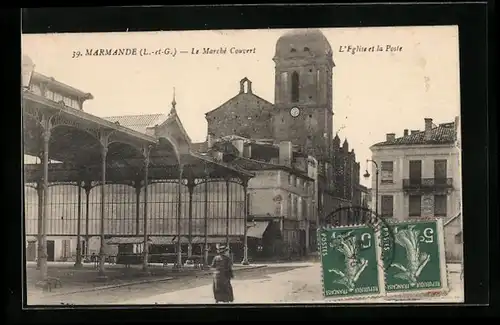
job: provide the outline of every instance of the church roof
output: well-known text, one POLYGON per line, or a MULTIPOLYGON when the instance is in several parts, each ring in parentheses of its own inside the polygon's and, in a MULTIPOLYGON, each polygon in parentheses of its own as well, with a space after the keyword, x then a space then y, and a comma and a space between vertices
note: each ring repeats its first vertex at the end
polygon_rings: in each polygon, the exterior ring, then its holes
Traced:
POLYGON ((402 137, 396 138, 392 140, 381 142, 374 145, 378 147, 382 146, 399 145, 411 145, 434 144, 452 144, 455 142, 456 134, 454 121, 450 123, 443 123, 438 126, 431 129, 431 133, 429 138, 425 138, 425 131, 416 132, 402 137))
POLYGON ((318 57, 331 56, 332 50, 330 43, 324 35, 319 29, 298 29, 287 32, 279 38, 276 44, 275 58, 289 58, 297 56, 309 56, 318 57))
POLYGON ((258 106, 258 104, 262 104, 266 105, 273 106, 273 104, 265 99, 257 95, 252 92, 248 92, 246 93, 239 93, 235 96, 231 98, 219 106, 205 113, 205 115, 210 115, 215 112, 220 110, 222 108, 229 108, 233 109, 239 104, 238 100, 241 98, 245 98, 247 99, 252 98, 256 99, 258 106))
POLYGON ((129 128, 142 133, 146 133, 146 129, 149 127, 152 127, 165 121, 167 117, 165 114, 144 114, 140 115, 129 115, 117 116, 103 117, 103 119, 107 120, 114 123, 119 123, 119 125, 129 128))

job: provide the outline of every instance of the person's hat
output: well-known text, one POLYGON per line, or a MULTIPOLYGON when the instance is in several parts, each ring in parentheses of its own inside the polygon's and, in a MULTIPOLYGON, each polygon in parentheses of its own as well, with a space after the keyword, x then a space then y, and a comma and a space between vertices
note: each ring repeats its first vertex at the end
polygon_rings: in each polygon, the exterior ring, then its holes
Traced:
POLYGON ((217 252, 219 253, 223 253, 227 251, 228 249, 229 248, 225 245, 221 245, 223 244, 217 246, 217 252))

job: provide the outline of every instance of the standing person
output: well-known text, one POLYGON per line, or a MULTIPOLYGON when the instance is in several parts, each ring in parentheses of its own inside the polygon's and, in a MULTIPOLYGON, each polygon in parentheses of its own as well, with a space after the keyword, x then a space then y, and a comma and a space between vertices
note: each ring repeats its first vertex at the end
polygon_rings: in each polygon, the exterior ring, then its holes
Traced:
POLYGON ((217 254, 214 258, 212 262, 211 266, 214 270, 213 283, 213 290, 214 298, 216 303, 223 302, 233 302, 234 299, 233 290, 231 283, 231 279, 234 277, 232 267, 232 262, 229 256, 229 248, 224 245, 220 245, 217 249, 217 254))

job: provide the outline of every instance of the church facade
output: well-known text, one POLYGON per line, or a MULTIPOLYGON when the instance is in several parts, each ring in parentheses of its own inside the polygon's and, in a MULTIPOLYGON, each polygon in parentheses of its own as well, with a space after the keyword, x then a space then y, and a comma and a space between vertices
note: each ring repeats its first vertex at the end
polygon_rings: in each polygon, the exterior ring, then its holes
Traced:
MULTIPOLYGON (((363 205, 361 199, 363 188, 359 182, 360 166, 346 138, 342 143, 338 135, 334 135, 333 122, 333 70, 335 66, 330 45, 325 36, 318 30, 300 30, 286 33, 278 39, 273 59, 275 63, 275 103, 268 102, 253 92, 251 79, 244 78, 240 81, 239 92, 220 106, 206 113, 208 133, 206 142, 196 144, 198 151, 211 151, 218 142, 231 142, 237 150, 239 157, 232 162, 256 173, 257 177, 249 182, 249 191, 256 199, 250 200, 249 214, 252 220, 263 218, 279 222, 285 247, 300 246, 296 249, 290 248, 295 254, 316 251, 316 228, 325 222, 325 217, 340 207, 363 205), (309 189, 301 192, 296 190, 300 181, 309 189), (282 205, 276 209, 277 201, 282 205)), ((349 213, 344 216, 337 216, 340 223, 347 224, 356 222, 349 213)), ((267 230, 261 236, 264 240, 267 230)))

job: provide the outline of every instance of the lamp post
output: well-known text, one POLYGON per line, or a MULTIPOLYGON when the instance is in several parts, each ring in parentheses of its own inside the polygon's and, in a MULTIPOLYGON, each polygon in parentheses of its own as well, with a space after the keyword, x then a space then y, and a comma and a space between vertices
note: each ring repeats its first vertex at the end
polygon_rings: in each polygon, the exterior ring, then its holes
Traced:
POLYGON ((245 223, 244 245, 244 255, 243 259, 241 263, 243 265, 249 265, 248 256, 248 229, 249 229, 256 226, 256 222, 257 221, 253 220, 252 224, 249 225, 245 223))
MULTIPOLYGON (((367 159, 366 161, 367 165, 369 161, 370 162, 374 164, 376 173, 375 174, 375 206, 375 214, 378 218, 378 201, 379 193, 378 195, 379 173, 379 168, 377 162, 373 161, 375 160, 367 159)), ((369 172, 367 167, 365 174, 363 175, 365 178, 369 178, 371 176, 369 172)))

